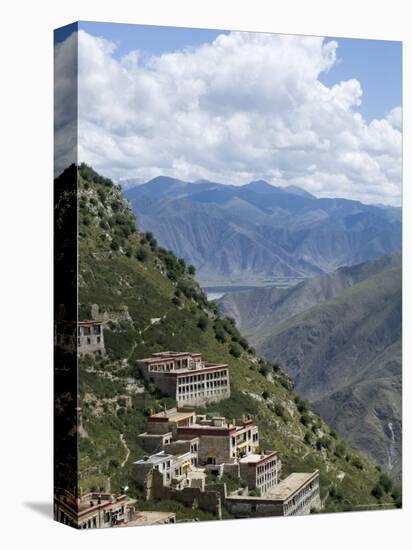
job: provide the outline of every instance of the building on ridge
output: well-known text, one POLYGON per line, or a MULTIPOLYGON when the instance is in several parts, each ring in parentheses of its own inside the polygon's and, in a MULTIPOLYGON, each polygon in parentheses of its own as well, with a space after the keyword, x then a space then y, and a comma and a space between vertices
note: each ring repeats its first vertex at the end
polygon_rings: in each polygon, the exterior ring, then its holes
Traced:
POLYGON ((103 321, 89 320, 84 321, 57 321, 55 329, 55 345, 64 350, 81 355, 89 353, 104 355, 105 349, 103 329, 103 321))
POLYGON ((202 360, 201 354, 197 353, 165 351, 159 353, 155 353, 150 357, 136 361, 146 382, 154 384, 163 394, 174 398, 179 405, 185 405, 202 406, 209 402, 219 401, 230 397, 229 367, 227 364, 209 363, 202 360))

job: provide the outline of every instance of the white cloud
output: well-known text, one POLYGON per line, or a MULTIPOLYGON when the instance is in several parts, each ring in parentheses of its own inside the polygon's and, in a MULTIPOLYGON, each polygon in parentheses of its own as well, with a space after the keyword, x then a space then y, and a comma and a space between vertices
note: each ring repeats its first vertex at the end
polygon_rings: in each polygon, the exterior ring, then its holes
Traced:
POLYGON ((79 31, 79 158, 110 177, 146 180, 161 174, 190 180, 203 179, 239 184, 263 177, 277 185, 299 185, 320 196, 344 196, 365 201, 399 204, 401 192, 401 109, 393 109, 385 118, 367 123, 355 109, 362 97, 361 83, 353 79, 328 87, 319 82, 319 74, 331 69, 336 62, 337 42, 315 37, 286 36, 260 33, 234 33, 218 36, 214 42, 195 48, 148 58, 135 51, 120 59, 115 58, 115 44, 79 31))

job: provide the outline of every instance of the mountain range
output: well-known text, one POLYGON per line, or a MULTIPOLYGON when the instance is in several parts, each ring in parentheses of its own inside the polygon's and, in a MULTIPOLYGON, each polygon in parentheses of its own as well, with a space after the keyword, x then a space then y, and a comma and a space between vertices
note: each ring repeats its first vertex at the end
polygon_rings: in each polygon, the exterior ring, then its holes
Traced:
POLYGON ((399 480, 401 472, 401 377, 402 291, 401 252, 395 252, 355 266, 341 268, 332 273, 308 279, 287 289, 263 288, 227 294, 218 303, 220 313, 234 318, 241 331, 265 358, 280 361, 294 382, 296 391, 311 402, 316 411, 356 448, 372 461, 380 465, 399 480))
POLYGON ((78 442, 80 487, 84 490, 109 486, 113 492, 128 484, 130 496, 136 499, 136 509, 175 510, 178 520, 213 519, 212 515, 200 510, 169 501, 146 501, 133 482, 133 462, 146 454, 139 445, 136 435, 144 430, 149 411, 160 411, 175 405, 175 401, 160 394, 152 384, 145 384, 136 365, 136 360, 162 350, 186 350, 200 352, 207 361, 227 363, 230 367, 231 398, 208 405, 204 412, 236 419, 249 414, 258 424, 262 448, 277 449, 282 460, 282 476, 295 471, 307 472, 319 468, 321 496, 325 512, 392 506, 399 502, 399 488, 382 490, 379 470, 352 448, 313 411, 310 406, 293 392, 289 376, 274 365, 258 358, 248 342, 241 336, 231 320, 219 318, 215 304, 208 301, 185 262, 158 245, 156 236, 136 230, 136 221, 119 188, 87 166, 80 165, 78 181, 79 213, 78 267, 79 287, 79 319, 88 319, 97 310, 105 319, 104 340, 107 353, 102 357, 86 355, 79 360, 79 403, 82 413, 78 442))
POLYGON ((260 179, 242 186, 229 185, 202 180, 192 183, 161 176, 124 192, 138 218, 139 229, 153 232, 160 244, 196 267, 198 280, 204 287, 228 284, 256 284, 281 278, 299 279, 333 271, 344 265, 352 265, 375 258, 383 254, 401 248, 401 210, 397 208, 363 204, 358 201, 336 198, 318 198, 297 186, 276 187, 260 179))

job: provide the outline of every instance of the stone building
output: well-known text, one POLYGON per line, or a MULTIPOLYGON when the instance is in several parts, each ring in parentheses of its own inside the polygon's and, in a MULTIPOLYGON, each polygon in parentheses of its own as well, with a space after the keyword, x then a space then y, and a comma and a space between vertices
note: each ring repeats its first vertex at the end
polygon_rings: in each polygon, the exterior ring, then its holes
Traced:
POLYGON ((134 474, 134 478, 138 485, 146 491, 146 498, 151 498, 153 479, 153 475, 155 471, 163 487, 172 487, 177 490, 182 490, 188 487, 195 487, 204 489, 205 483, 205 473, 194 465, 197 460, 190 450, 175 454, 169 454, 163 450, 150 456, 147 456, 133 463, 134 474))
POLYGON ((223 504, 235 517, 253 517, 281 515, 301 515, 309 513, 312 508, 320 508, 319 475, 317 471, 310 473, 293 473, 284 480, 279 482, 281 465, 276 451, 260 450, 258 428, 250 418, 229 421, 222 417, 208 417, 202 414, 197 414, 195 408, 186 406, 169 409, 151 415, 147 421, 147 431, 138 436, 139 446, 148 450, 156 449, 156 453, 135 462, 135 479, 146 492, 146 498, 172 498, 189 504, 195 499, 208 509, 219 510, 223 504), (206 484, 206 474, 213 474, 218 478, 225 476, 239 483, 240 488, 228 496, 226 490, 226 483, 217 484, 213 479, 206 484))
POLYGON ((80 355, 88 353, 104 354, 105 350, 103 330, 103 322, 94 320, 88 320, 86 321, 60 321, 56 323, 55 336, 55 342, 58 347, 67 351, 76 352, 80 355))
POLYGON ((215 465, 225 463, 233 463, 247 456, 257 452, 259 448, 259 437, 257 425, 249 418, 235 419, 230 423, 223 417, 215 417, 209 418, 205 415, 198 415, 194 407, 182 406, 177 407, 153 414, 147 419, 147 431, 138 435, 138 442, 142 448, 150 452, 162 449, 174 449, 178 444, 180 449, 186 448, 191 451, 199 464, 210 464, 215 465))
POLYGON ((54 503, 54 519, 64 524, 80 529, 110 527, 127 523, 133 519, 135 511, 133 505, 136 502, 124 494, 118 496, 108 493, 96 493, 90 492, 78 498, 76 498, 65 490, 55 496, 54 503))
POLYGON ((156 353, 150 357, 136 361, 146 382, 153 383, 163 394, 173 397, 179 405, 186 405, 201 406, 209 402, 218 401, 230 397, 229 366, 225 364, 208 363, 203 361, 201 355, 197 353, 164 351, 166 352, 156 353))
POLYGON ((134 477, 139 486, 146 487, 149 481, 149 478, 153 470, 157 470, 161 474, 163 485, 167 486, 171 484, 172 476, 172 467, 173 455, 168 454, 163 451, 157 453, 150 456, 147 456, 133 463, 134 477))
POLYGON ((179 439, 184 439, 199 438, 199 444, 198 458, 200 463, 214 465, 225 463, 232 463, 257 451, 259 447, 259 441, 258 428, 251 419, 245 418, 228 422, 224 417, 214 417, 210 419, 202 415, 197 415, 196 422, 186 426, 178 426, 175 436, 179 439))
POLYGON ((225 504, 230 513, 239 518, 244 517, 282 516, 301 515, 305 515, 310 513, 312 509, 321 509, 321 504, 319 486, 319 470, 309 473, 293 473, 283 480, 276 484, 262 497, 254 497, 247 495, 231 495, 226 498, 225 504))
POLYGON ((256 454, 250 454, 240 459, 240 477, 247 482, 249 489, 253 490, 258 489, 261 495, 265 495, 273 486, 277 485, 280 471, 280 462, 278 459, 277 452, 273 451, 263 451, 262 453, 256 454))

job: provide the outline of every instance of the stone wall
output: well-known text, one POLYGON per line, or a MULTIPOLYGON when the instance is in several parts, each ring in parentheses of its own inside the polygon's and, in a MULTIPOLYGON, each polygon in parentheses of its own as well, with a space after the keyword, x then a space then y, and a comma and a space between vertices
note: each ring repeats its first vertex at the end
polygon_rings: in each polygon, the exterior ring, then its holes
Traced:
POLYGON ((142 433, 137 436, 137 441, 140 446, 147 452, 153 454, 163 449, 165 445, 165 439, 171 438, 171 434, 167 436, 166 434, 152 434, 142 433))
MULTIPOLYGON (((153 464, 135 464, 133 470, 133 475, 134 479, 140 488, 144 489, 145 498, 150 500, 152 492, 153 470, 153 464)), ((159 476, 163 479, 163 477, 159 472, 159 476)))
POLYGON ((220 490, 215 489, 203 491, 199 488, 193 487, 189 487, 179 490, 163 486, 162 476, 157 471, 153 471, 151 487, 151 498, 155 500, 174 500, 182 503, 188 506, 196 505, 203 510, 213 513, 220 519, 222 518, 222 512, 221 495, 220 490))
POLYGON ((245 497, 227 497, 226 500, 225 505, 229 512, 233 514, 236 518, 255 517, 284 516, 283 507, 283 503, 280 501, 274 501, 267 499, 256 497, 245 497))

